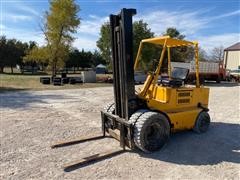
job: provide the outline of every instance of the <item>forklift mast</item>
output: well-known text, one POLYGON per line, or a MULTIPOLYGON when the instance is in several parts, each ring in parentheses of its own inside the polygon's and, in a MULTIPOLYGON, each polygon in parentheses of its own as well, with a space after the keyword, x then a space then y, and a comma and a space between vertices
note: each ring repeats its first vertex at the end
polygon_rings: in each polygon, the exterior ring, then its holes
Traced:
POLYGON ((111 39, 112 57, 113 77, 114 91, 115 111, 115 115, 119 116, 127 121, 131 115, 130 111, 129 101, 135 99, 135 91, 134 72, 133 49, 133 39, 132 30, 133 32, 132 23, 132 16, 136 14, 136 9, 128 9, 124 8, 118 15, 110 15, 110 23, 111 39))

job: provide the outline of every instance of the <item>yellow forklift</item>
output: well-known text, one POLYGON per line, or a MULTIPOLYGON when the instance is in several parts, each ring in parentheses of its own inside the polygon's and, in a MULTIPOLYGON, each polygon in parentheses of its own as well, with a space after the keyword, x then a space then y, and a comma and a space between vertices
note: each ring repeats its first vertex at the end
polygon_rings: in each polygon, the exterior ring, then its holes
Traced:
MULTIPOLYGON (((116 139, 120 142, 120 145, 124 151, 126 146, 131 149, 137 148, 145 152, 153 152, 159 150, 168 140, 171 133, 184 130, 193 130, 199 133, 207 131, 210 123, 210 118, 208 112, 209 89, 199 85, 198 43, 184 40, 174 39, 167 36, 144 39, 140 43, 135 62, 134 64, 132 46, 133 39, 132 32, 132 16, 137 13, 135 9, 122 9, 120 13, 116 15, 110 15, 111 40, 112 48, 113 83, 114 89, 114 103, 108 104, 102 112, 101 110, 102 129, 103 135, 95 137, 85 138, 77 140, 58 143, 52 146, 53 148, 78 143, 100 139, 106 137, 107 135, 116 139), (161 51, 159 60, 155 70, 149 73, 143 86, 139 92, 135 92, 134 72, 137 68, 141 57, 141 53, 144 45, 149 43, 161 47, 161 51), (193 47, 195 51, 196 77, 196 85, 186 85, 185 82, 190 69, 180 68, 171 68, 171 49, 176 47, 193 47), (168 70, 168 77, 163 79, 161 70, 165 55, 167 52, 168 70)), ((98 153, 92 156, 84 158, 78 162, 73 164, 67 165, 66 169, 81 165, 115 155, 119 153, 119 150, 105 153, 98 153)))
POLYGON ((185 130, 190 130, 192 129, 198 133, 206 132, 210 123, 210 118, 208 112, 209 89, 199 85, 198 47, 198 42, 192 42, 184 40, 174 39, 167 36, 159 37, 141 40, 135 62, 134 69, 136 69, 139 63, 140 55, 144 44, 150 43, 162 47, 161 54, 158 65, 155 71, 149 74, 142 89, 138 92, 137 97, 145 102, 147 106, 147 110, 135 119, 131 117, 130 120, 134 122, 134 142, 137 147, 146 152, 157 150, 162 147, 169 137, 170 132, 175 132, 185 130), (178 67, 171 69, 171 48, 180 47, 189 47, 193 47, 195 51, 196 79, 196 86, 185 84, 189 71, 189 69, 178 67), (164 55, 167 50, 168 68, 168 78, 159 78, 161 75, 161 68, 164 59, 164 55))

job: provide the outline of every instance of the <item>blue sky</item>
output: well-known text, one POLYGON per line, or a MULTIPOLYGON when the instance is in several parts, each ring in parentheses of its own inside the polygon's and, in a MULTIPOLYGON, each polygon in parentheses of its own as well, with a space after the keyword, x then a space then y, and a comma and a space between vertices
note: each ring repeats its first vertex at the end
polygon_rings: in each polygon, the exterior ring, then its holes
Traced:
MULTIPOLYGON (((110 13, 116 13, 122 8, 137 8, 137 14, 134 18, 136 21, 142 19, 149 24, 149 26, 156 35, 160 35, 165 31, 167 27, 176 27, 182 34, 186 35, 186 39, 191 40, 199 40, 200 46, 208 52, 214 47, 222 45, 222 46, 227 47, 235 43, 240 41, 240 0, 154 0, 136 0, 123 1, 113 0, 100 0, 96 1, 92 0, 79 0, 75 1, 80 5, 81 10, 78 15, 82 19, 76 35, 76 39, 73 45, 80 49, 92 50, 96 49, 96 41, 99 37, 99 33, 101 24, 107 21, 110 13)), ((44 42, 44 39, 39 27, 41 23, 43 14, 44 11, 48 10, 49 6, 48 0, 0 0, 1 11, 0 24, 0 31, 1 35, 5 35, 9 38, 15 38, 27 42, 31 40, 37 41, 41 46, 44 42)))

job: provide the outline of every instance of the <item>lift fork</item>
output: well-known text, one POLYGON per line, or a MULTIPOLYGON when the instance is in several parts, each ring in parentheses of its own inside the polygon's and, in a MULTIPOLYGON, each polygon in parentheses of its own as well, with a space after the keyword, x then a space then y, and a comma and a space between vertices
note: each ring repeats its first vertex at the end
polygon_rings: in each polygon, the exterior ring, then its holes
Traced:
MULTIPOLYGON (((119 148, 115 150, 110 150, 105 152, 97 153, 96 154, 81 158, 81 159, 64 165, 63 168, 66 172, 72 171, 76 169, 81 168, 106 159, 120 154, 126 152, 125 149, 119 149, 119 148)), ((108 136, 100 135, 98 136, 94 136, 78 139, 67 141, 58 142, 51 146, 51 148, 58 148, 73 145, 86 142, 103 139, 104 138, 111 138, 111 136, 108 136)))

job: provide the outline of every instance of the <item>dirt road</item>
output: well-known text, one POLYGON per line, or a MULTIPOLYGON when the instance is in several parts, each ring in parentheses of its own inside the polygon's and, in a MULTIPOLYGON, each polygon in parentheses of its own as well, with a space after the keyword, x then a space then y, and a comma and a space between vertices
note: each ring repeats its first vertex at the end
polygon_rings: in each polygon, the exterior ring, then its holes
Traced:
POLYGON ((106 103, 112 100, 112 87, 66 90, 26 91, 6 93, 0 94, 1 102, 0 101, 1 115, 0 126, 1 150, 0 179, 240 179, 240 106, 240 90, 239 86, 233 86, 223 83, 221 87, 211 86, 210 103, 210 115, 212 119, 212 123, 208 132, 202 135, 198 135, 192 132, 185 132, 172 135, 170 141, 161 151, 151 154, 145 154, 137 151, 133 152, 127 152, 106 160, 69 172, 64 172, 62 168, 64 164, 77 160, 87 155, 91 155, 95 153, 118 148, 118 142, 112 139, 105 139, 94 142, 89 142, 57 149, 51 149, 50 145, 59 140, 65 140, 77 138, 82 136, 101 133, 100 129, 101 125, 99 112, 106 103))

